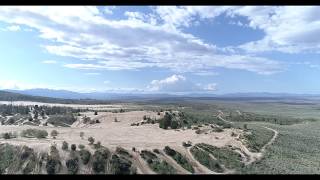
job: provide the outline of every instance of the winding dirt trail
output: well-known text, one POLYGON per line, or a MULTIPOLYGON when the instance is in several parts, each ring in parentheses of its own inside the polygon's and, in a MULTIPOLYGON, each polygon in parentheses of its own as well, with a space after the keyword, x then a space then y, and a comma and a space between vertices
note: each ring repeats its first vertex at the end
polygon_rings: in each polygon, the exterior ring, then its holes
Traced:
POLYGON ((274 132, 274 136, 270 139, 270 141, 261 148, 261 153, 265 153, 266 147, 267 147, 273 143, 274 143, 274 142, 278 136, 279 132, 273 129, 268 127, 263 127, 274 132))
MULTIPOLYGON (((255 153, 254 152, 255 156, 250 156, 254 158, 250 158, 248 162, 246 163, 247 165, 251 164, 256 161, 261 160, 261 159, 263 156, 265 152, 267 147, 271 145, 273 142, 274 144, 274 142, 278 136, 279 132, 271 128, 263 126, 265 128, 274 132, 274 133, 273 137, 269 140, 269 142, 264 145, 261 149, 259 153, 255 153)), ((253 154, 252 152, 251 154, 253 154)))
POLYGON ((219 114, 217 115, 217 119, 218 118, 223 121, 227 123, 233 124, 233 122, 225 120, 225 119, 220 116, 225 114, 220 110, 219 109, 219 114))

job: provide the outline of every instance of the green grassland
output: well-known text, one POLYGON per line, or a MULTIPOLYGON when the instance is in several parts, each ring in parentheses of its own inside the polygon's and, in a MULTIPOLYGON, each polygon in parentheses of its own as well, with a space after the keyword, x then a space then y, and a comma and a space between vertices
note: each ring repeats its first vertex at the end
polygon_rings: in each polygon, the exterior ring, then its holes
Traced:
POLYGON ((255 125, 264 125, 272 128, 278 131, 279 135, 275 142, 271 146, 267 147, 265 155, 262 160, 255 163, 242 169, 241 173, 248 174, 320 174, 320 140, 319 136, 320 128, 320 122, 308 122, 304 123, 286 126, 281 126, 263 123, 255 123, 255 125))

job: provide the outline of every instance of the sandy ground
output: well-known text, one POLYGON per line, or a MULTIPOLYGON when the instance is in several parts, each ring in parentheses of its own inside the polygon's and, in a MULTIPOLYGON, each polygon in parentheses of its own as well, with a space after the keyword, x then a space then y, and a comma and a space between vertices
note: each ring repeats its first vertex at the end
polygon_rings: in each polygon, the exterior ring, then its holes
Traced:
MULTIPOLYGON (((253 153, 248 150, 237 137, 231 136, 232 131, 239 135, 243 132, 238 129, 226 129, 222 132, 210 132, 206 134, 196 134, 194 130, 190 129, 182 130, 165 130, 158 127, 158 124, 148 124, 137 126, 131 126, 132 123, 142 122, 144 115, 159 119, 160 117, 155 112, 139 111, 133 111, 122 113, 101 112, 95 117, 92 112, 84 114, 94 119, 99 119, 101 123, 90 125, 83 125, 80 120, 76 121, 71 127, 59 127, 37 126, 26 126, 0 125, 0 133, 9 132, 15 132, 20 133, 22 130, 30 128, 42 129, 47 130, 50 135, 52 130, 57 130, 59 134, 56 139, 49 137, 45 139, 27 138, 18 137, 18 138, 8 140, 0 139, 0 143, 7 143, 18 145, 26 145, 38 151, 48 152, 49 147, 53 144, 57 144, 60 148, 63 141, 67 141, 70 144, 82 144, 89 148, 87 137, 94 137, 96 141, 100 141, 102 145, 114 150, 118 145, 132 152, 136 160, 136 164, 140 173, 152 174, 152 172, 138 155, 131 151, 131 150, 134 146, 138 152, 145 149, 151 150, 156 149, 162 150, 165 146, 169 146, 185 155, 194 164, 196 172, 201 174, 206 173, 214 173, 196 161, 195 161, 188 149, 182 146, 183 142, 191 141, 193 145, 197 143, 205 143, 220 147, 228 145, 234 146, 249 156, 249 160, 256 159, 259 153, 253 153), (80 132, 84 132, 84 138, 80 138, 80 132), (113 122, 116 117, 119 122, 113 122)), ((186 170, 180 168, 178 173, 186 173, 186 170)), ((165 156, 166 159, 172 162, 170 158, 165 156)), ((210 128, 208 125, 203 128, 210 128)))

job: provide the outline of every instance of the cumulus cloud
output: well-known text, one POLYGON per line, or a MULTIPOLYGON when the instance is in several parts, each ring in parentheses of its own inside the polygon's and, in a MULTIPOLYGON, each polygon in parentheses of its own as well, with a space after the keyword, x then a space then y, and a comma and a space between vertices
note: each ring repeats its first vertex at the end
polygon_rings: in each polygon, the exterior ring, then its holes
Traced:
POLYGON ((318 36, 320 32, 320 17, 319 15, 320 7, 314 6, 292 6, 270 7, 254 7, 251 6, 247 7, 243 7, 232 9, 231 14, 241 16, 247 17, 249 21, 249 26, 253 28, 264 30, 265 36, 263 39, 241 45, 240 48, 250 52, 279 51, 287 53, 314 52, 319 53, 320 45, 320 39, 318 36))
POLYGON ((242 16, 248 19, 249 23, 245 24, 241 22, 229 22, 229 24, 234 24, 245 27, 249 27, 262 30, 265 34, 264 38, 260 40, 243 44, 238 47, 249 52, 280 51, 286 53, 314 52, 319 53, 320 45, 320 39, 317 37, 320 32, 320 19, 319 15, 320 7, 314 6, 221 6, 217 7, 195 6, 163 7, 156 7, 156 12, 161 18, 166 26, 171 28, 190 27, 188 26, 196 25, 198 20, 205 20, 210 19, 214 20, 215 17, 224 14, 230 17, 242 16))
POLYGON ((207 43, 191 34, 184 33, 179 27, 192 25, 196 21, 195 16, 201 19, 213 18, 235 7, 172 7, 168 9, 163 7, 156 7, 151 14, 132 12, 126 12, 127 19, 115 20, 109 19, 104 16, 105 12, 96 7, 83 7, 79 6, 57 7, 19 7, 0 7, 0 21, 12 24, 23 25, 38 31, 40 37, 49 41, 48 45, 43 43, 42 47, 48 52, 55 55, 79 59, 79 63, 68 63, 63 67, 78 69, 132 70, 153 67, 169 69, 177 73, 190 72, 196 73, 199 72, 205 73, 209 69, 220 67, 234 69, 244 70, 266 75, 279 72, 283 69, 282 65, 275 60, 258 57, 253 55, 231 54, 220 53, 220 49, 213 44, 207 43))
POLYGON ((216 84, 212 83, 204 86, 202 86, 199 84, 194 83, 188 80, 187 79, 186 77, 182 75, 175 74, 173 75, 161 80, 155 80, 151 81, 150 85, 147 87, 148 91, 161 92, 175 92, 180 93, 193 92, 197 92, 212 91, 216 90, 216 84))

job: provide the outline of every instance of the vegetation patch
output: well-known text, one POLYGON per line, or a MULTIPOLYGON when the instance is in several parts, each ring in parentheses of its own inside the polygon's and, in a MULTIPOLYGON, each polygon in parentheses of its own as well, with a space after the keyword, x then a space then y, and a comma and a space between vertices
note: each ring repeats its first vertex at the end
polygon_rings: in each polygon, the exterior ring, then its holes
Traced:
POLYGON ((182 154, 178 152, 173 149, 172 149, 168 146, 167 146, 164 148, 164 152, 171 157, 182 167, 188 171, 192 173, 194 173, 194 169, 190 163, 185 156, 182 155, 182 154))
POLYGON ((136 174, 136 170, 133 166, 133 165, 132 161, 125 157, 121 155, 113 154, 110 161, 111 171, 112 174, 136 174))
POLYGON ((208 152, 214 156, 218 162, 218 163, 223 164, 226 168, 233 169, 237 169, 243 166, 244 164, 240 161, 242 161, 241 155, 227 147, 225 147, 219 148, 208 144, 202 143, 198 144, 196 144, 196 146, 208 152))
POLYGON ((79 154, 83 164, 86 165, 88 164, 91 158, 91 154, 90 151, 83 149, 82 148, 79 152, 79 154))
POLYGON ((51 146, 50 151, 50 156, 49 154, 47 158, 46 169, 48 174, 55 174, 59 172, 60 172, 60 171, 62 167, 62 165, 58 149, 57 150, 56 146, 51 146))
POLYGON ((93 153, 92 167, 94 172, 99 174, 101 173, 105 173, 106 171, 106 165, 111 155, 110 151, 106 148, 103 148, 96 150, 94 154, 93 153))
POLYGON ((72 174, 76 174, 78 172, 79 166, 79 159, 74 152, 71 152, 69 158, 66 162, 66 166, 68 170, 68 173, 72 174))
POLYGON ((192 154, 195 158, 198 161, 203 165, 207 167, 209 169, 215 172, 219 172, 220 173, 224 172, 224 170, 217 160, 211 158, 208 152, 202 150, 195 146, 193 146, 190 150, 192 154))
POLYGON ((259 126, 250 126, 243 136, 240 137, 244 139, 247 146, 250 150, 251 151, 255 152, 259 152, 264 145, 268 143, 273 136, 274 134, 274 132, 263 127, 259 126))
POLYGON ((165 161, 160 159, 153 153, 147 150, 142 150, 140 155, 148 164, 151 169, 155 172, 159 174, 175 174, 176 172, 176 170, 169 164, 165 161))
POLYGON ((46 130, 30 129, 25 129, 27 130, 23 130, 21 133, 22 138, 23 137, 32 138, 36 138, 40 139, 45 138, 48 136, 48 132, 46 130))
POLYGON ((72 115, 74 114, 68 114, 64 115, 50 115, 48 120, 46 121, 49 123, 55 126, 68 127, 73 124, 76 120, 76 118, 72 115))

